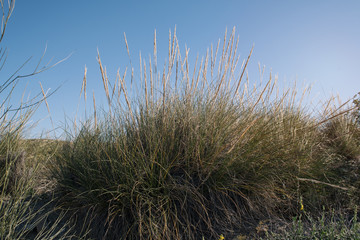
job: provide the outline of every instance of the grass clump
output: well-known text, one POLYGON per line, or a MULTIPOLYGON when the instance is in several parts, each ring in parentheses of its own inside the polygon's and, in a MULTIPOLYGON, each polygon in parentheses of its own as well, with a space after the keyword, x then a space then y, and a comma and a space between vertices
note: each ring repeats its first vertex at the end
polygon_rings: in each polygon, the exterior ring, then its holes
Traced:
MULTIPOLYGON (((99 65, 106 95, 109 105, 109 111, 100 117, 94 110, 94 116, 82 124, 57 156, 57 163, 52 172, 57 182, 62 206, 76 210, 78 215, 87 216, 91 236, 98 239, 202 239, 217 239, 221 232, 225 236, 234 236, 240 231, 257 224, 258 220, 275 217, 295 216, 300 210, 300 197, 311 208, 315 210, 330 200, 334 200, 333 196, 342 191, 348 199, 353 199, 348 193, 349 179, 341 180, 341 174, 326 166, 328 162, 336 161, 335 154, 343 157, 348 148, 352 149, 350 159, 358 155, 359 147, 347 135, 341 140, 345 145, 338 150, 337 137, 331 138, 330 120, 340 121, 342 125, 345 120, 336 118, 351 110, 336 109, 319 119, 302 107, 300 99, 305 96, 297 96, 296 89, 286 90, 280 95, 275 79, 271 74, 268 83, 250 89, 248 82, 244 82, 243 77, 251 54, 238 69, 237 42, 233 31, 228 40, 225 33, 223 47, 211 48, 198 66, 196 61, 193 76, 190 72, 187 48, 185 58, 181 56, 176 36, 170 37, 168 62, 162 72, 157 72, 156 38, 154 42, 154 61, 147 64, 141 59, 142 73, 140 90, 134 94, 126 89, 126 71, 122 76, 118 72, 116 82, 110 84, 106 72, 98 55, 99 65), (330 180, 325 178, 330 171, 333 175, 330 180)), ((83 86, 87 86, 85 73, 83 86)), ((132 70, 131 81, 135 77, 132 70)))

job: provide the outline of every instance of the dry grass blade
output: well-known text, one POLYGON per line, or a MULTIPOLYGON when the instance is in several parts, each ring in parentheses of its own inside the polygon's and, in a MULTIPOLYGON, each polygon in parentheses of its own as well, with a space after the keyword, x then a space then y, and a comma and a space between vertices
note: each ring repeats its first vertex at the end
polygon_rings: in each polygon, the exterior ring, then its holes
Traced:
POLYGON ((151 58, 149 58, 149 66, 150 82, 150 89, 151 103, 153 100, 154 95, 153 88, 154 85, 153 80, 153 76, 152 67, 151 58))
POLYGON ((86 64, 84 70, 84 75, 83 79, 82 84, 80 95, 81 98, 81 95, 82 91, 84 94, 84 99, 86 103, 87 94, 86 96, 86 92, 87 76, 87 69, 86 64))
POLYGON ((352 189, 345 187, 344 187, 337 185, 324 182, 313 179, 303 178, 298 177, 296 178, 300 181, 306 182, 310 182, 318 184, 321 184, 335 188, 342 189, 340 190, 348 191, 352 189))
POLYGON ((149 102, 148 98, 148 94, 147 83, 146 66, 146 63, 144 63, 144 86, 145 84, 144 89, 145 98, 146 106, 147 110, 149 107, 148 100, 149 102))
POLYGON ((324 123, 328 122, 333 119, 337 118, 344 115, 357 109, 357 107, 354 107, 347 109, 336 114, 321 121, 316 124, 315 126, 318 126, 324 123))
POLYGON ((96 129, 97 127, 97 119, 96 108, 95 95, 93 90, 93 100, 94 114, 94 123, 96 129))
POLYGON ((255 104, 252 105, 250 112, 254 111, 255 108, 258 104, 262 98, 264 94, 268 88, 271 82, 271 78, 267 83, 266 85, 260 94, 258 98, 255 103, 255 104))
POLYGON ((0 42, 2 41, 5 34, 5 32, 8 22, 13 11, 15 6, 15 0, 8 0, 8 10, 6 14, 5 11, 4 4, 3 0, 1 0, 2 16, 1 31, 0 42))
POLYGON ((128 56, 131 62, 130 51, 128 45, 128 44, 125 32, 124 33, 124 38, 125 42, 128 55, 128 56))
POLYGON ((247 59, 244 67, 243 68, 242 72, 238 81, 237 88, 236 86, 235 94, 238 94, 238 91, 240 87, 240 85, 242 81, 243 76, 246 69, 248 63, 252 54, 254 47, 254 45, 253 45, 247 59))
MULTIPOLYGON (((254 124, 260 119, 258 118, 257 118, 253 120, 243 131, 235 140, 235 141, 232 142, 228 151, 226 152, 229 153, 230 153, 244 137, 246 133, 250 130, 250 128, 254 126, 254 124)), ((228 162, 228 166, 229 166, 237 159, 232 159, 232 160, 228 162)), ((225 147, 224 148, 225 150, 225 147)))
POLYGON ((215 51, 215 55, 213 55, 213 47, 211 44, 211 79, 213 79, 213 72, 215 68, 215 65, 217 57, 219 47, 220 43, 220 38, 217 43, 216 49, 215 51))
POLYGON ((129 111, 132 121, 135 122, 135 118, 134 118, 132 109, 127 93, 125 82, 125 80, 127 69, 126 69, 124 73, 123 77, 122 79, 120 75, 118 71, 118 76, 117 76, 120 82, 122 91, 123 91, 124 95, 129 111))
POLYGON ((111 104, 111 100, 109 90, 109 83, 106 71, 106 68, 103 68, 103 67, 100 56, 99 51, 98 52, 98 58, 97 58, 100 69, 103 85, 108 102, 110 108, 111 104))
POLYGON ((224 62, 225 56, 226 41, 227 37, 227 28, 226 28, 224 36, 223 44, 222 53, 221 55, 219 64, 218 69, 218 76, 222 75, 221 74, 224 62))
POLYGON ((166 65, 164 64, 163 74, 162 78, 163 88, 163 109, 165 109, 166 91, 166 86, 167 82, 166 80, 165 73, 166 65))
POLYGON ((53 121, 51 115, 49 105, 47 101, 47 97, 42 86, 41 82, 39 82, 41 89, 43 97, 44 100, 47 108, 47 110, 49 114, 50 119, 53 129, 55 129, 53 121))
POLYGON ((157 41, 156 34, 156 30, 154 30, 154 47, 153 51, 154 61, 155 75, 157 75, 157 44, 156 39, 157 41))
MULTIPOLYGON (((195 84, 196 79, 195 81, 197 66, 199 56, 197 55, 194 65, 194 68, 191 81, 190 94, 193 94, 194 93, 196 88, 194 90, 194 86, 196 85, 197 87, 197 83, 195 84)), ((201 70, 201 67, 200 68, 201 70)))

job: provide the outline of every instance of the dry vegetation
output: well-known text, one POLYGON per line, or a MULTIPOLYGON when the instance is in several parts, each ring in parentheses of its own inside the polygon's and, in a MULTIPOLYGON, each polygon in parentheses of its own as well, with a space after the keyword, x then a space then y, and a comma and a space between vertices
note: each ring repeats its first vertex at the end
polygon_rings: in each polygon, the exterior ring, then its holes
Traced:
MULTIPOLYGON (((253 86, 246 77, 246 70, 251 54, 240 64, 237 52, 238 40, 233 32, 210 48, 203 58, 190 67, 188 49, 182 56, 175 33, 170 35, 168 60, 162 71, 158 70, 156 36, 154 38, 154 54, 152 59, 141 59, 140 79, 135 78, 134 69, 117 74, 115 81, 109 80, 99 54, 98 59, 102 80, 109 108, 100 115, 95 102, 92 116, 84 122, 75 124, 66 141, 33 139, 29 140, 20 138, 24 125, 31 114, 44 99, 20 106, 17 113, 6 107, 7 96, 0 109, 0 168, 2 172, 0 184, 0 239, 254 239, 360 239, 360 227, 358 223, 360 150, 359 101, 338 106, 332 98, 325 103, 321 113, 315 115, 301 103, 307 94, 297 95, 297 88, 279 90, 276 76, 270 75, 266 83, 253 86), (139 84, 137 92, 127 88, 128 79, 139 84)), ((86 98, 86 68, 81 92, 86 98)), ((126 46, 130 58, 129 47, 125 37, 126 46)), ((9 87, 15 86, 16 78, 9 87)))

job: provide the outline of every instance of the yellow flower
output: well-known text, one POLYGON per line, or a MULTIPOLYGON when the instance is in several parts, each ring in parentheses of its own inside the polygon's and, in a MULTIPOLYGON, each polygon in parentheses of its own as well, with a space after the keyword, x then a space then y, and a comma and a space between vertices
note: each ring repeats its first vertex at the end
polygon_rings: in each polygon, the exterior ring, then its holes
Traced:
POLYGON ((302 197, 300 197, 300 211, 304 211, 304 207, 302 197))
POLYGON ((224 240, 225 239, 222 233, 219 238, 219 240, 224 240))

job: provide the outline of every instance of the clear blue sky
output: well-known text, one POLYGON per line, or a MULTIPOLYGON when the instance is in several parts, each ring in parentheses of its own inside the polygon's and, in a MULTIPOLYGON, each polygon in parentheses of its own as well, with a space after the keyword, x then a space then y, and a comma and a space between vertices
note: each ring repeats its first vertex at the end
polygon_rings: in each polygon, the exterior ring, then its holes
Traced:
MULTIPOLYGON (((360 91, 360 0, 303 0, 299 1, 275 0, 240 0, 232 1, 206 0, 152 1, 146 0, 129 1, 107 0, 32 0, 17 0, 2 46, 8 48, 8 58, 6 68, 1 76, 12 72, 29 57, 34 57, 23 73, 31 71, 36 65, 47 44, 47 50, 44 63, 53 58, 53 63, 64 58, 72 53, 70 58, 54 68, 34 77, 27 79, 19 85, 20 92, 27 86, 26 92, 34 95, 40 91, 39 80, 46 89, 54 89, 64 84, 48 101, 55 126, 62 126, 66 116, 72 119, 76 112, 85 64, 88 69, 88 94, 94 90, 97 95, 102 94, 100 74, 96 59, 98 47, 110 78, 114 79, 117 69, 123 70, 129 63, 122 34, 126 33, 135 70, 138 70, 138 57, 140 50, 142 55, 148 57, 152 52, 154 29, 157 31, 159 63, 166 61, 162 56, 166 56, 169 30, 177 26, 177 35, 181 48, 189 47, 191 56, 204 55, 210 44, 223 37, 226 26, 229 31, 235 26, 236 34, 240 36, 239 51, 241 58, 245 58, 253 44, 256 44, 249 68, 250 81, 257 81, 260 77, 256 66, 259 62, 274 73, 278 73, 280 84, 289 84, 293 82, 313 84, 313 95, 324 99, 332 94, 339 94, 342 100, 347 100, 360 91)), ((45 105, 42 105, 33 117, 33 121, 41 121, 31 134, 35 135, 52 128, 45 105)))

